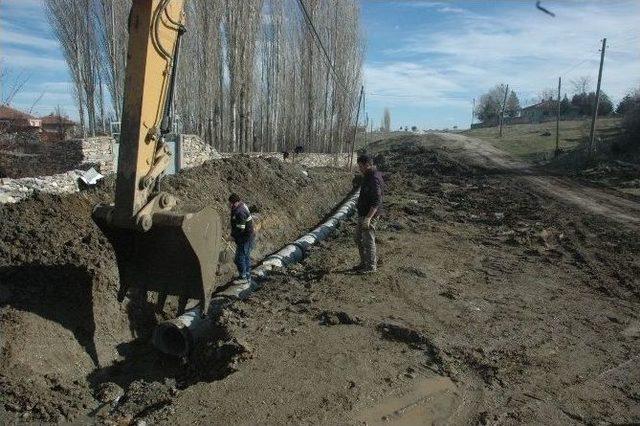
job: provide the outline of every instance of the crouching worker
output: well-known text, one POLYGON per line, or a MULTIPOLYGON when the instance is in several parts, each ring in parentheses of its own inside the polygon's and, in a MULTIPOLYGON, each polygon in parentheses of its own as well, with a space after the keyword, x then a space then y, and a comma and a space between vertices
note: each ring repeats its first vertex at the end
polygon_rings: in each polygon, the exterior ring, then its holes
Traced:
POLYGON ((376 272, 377 268, 377 256, 375 236, 375 220, 381 214, 383 198, 383 181, 382 174, 375 167, 371 158, 366 155, 360 155, 357 160, 357 164, 359 169, 362 174, 362 178, 359 197, 357 201, 358 224, 356 228, 355 239, 359 251, 360 259, 360 263, 353 270, 363 274, 376 272))
POLYGON ((228 200, 230 204, 231 216, 230 222, 231 226, 231 234, 236 244, 236 249, 234 261, 239 273, 239 279, 251 282, 251 260, 250 255, 255 243, 255 234, 253 220, 249 209, 236 193, 232 193, 228 200))

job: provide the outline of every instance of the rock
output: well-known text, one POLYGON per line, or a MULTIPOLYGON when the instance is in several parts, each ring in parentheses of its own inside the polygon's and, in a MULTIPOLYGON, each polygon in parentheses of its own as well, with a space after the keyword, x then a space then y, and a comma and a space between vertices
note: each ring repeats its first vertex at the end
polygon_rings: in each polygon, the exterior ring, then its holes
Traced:
POLYGON ((41 192, 59 194, 76 193, 79 189, 77 182, 80 171, 71 171, 62 174, 33 178, 12 179, 8 178, 3 179, 3 184, 0 188, 0 203, 15 203, 27 197, 36 192, 41 192))
POLYGON ((124 394, 124 390, 118 385, 112 382, 106 382, 99 385, 96 392, 96 398, 100 401, 104 403, 109 403, 114 402, 120 399, 124 394))
POLYGON ((403 230, 405 228, 402 224, 397 221, 393 221, 395 222, 391 222, 387 225, 390 230, 397 231, 403 230))
POLYGON ((4 204, 9 203, 14 203, 17 201, 13 196, 6 194, 0 193, 0 203, 4 204))
POLYGON ((325 325, 330 326, 343 324, 344 325, 358 325, 362 324, 362 319, 356 316, 352 316, 346 312, 338 311, 324 311, 316 316, 316 319, 320 320, 321 325, 325 325))
POLYGON ((399 269, 405 272, 416 276, 422 278, 427 278, 428 274, 421 269, 420 268, 412 267, 403 267, 399 269))

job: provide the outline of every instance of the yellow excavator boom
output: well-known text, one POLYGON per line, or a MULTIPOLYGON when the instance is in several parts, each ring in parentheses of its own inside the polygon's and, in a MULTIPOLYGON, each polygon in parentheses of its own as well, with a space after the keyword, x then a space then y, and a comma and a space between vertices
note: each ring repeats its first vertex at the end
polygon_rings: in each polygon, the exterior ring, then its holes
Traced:
POLYGON ((184 0, 133 0, 128 24, 129 36, 124 91, 124 98, 114 204, 97 205, 92 216, 112 244, 117 258, 120 280, 119 300, 123 299, 129 289, 158 292, 159 305, 163 306, 167 295, 176 295, 180 298, 179 311, 183 311, 190 298, 202 304, 203 312, 215 279, 221 233, 219 216, 210 206, 196 212, 175 212, 177 201, 171 194, 160 191, 160 181, 171 160, 171 154, 164 142, 164 135, 171 131, 170 112, 176 75, 180 38, 184 31, 184 0))

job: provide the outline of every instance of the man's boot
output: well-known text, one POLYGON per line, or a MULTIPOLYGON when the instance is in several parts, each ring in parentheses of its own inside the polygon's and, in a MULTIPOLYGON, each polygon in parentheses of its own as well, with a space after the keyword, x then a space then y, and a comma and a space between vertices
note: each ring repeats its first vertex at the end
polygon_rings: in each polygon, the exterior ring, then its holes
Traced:
POLYGON ((363 263, 359 263, 359 264, 353 267, 348 271, 352 272, 358 272, 365 268, 365 265, 363 263))
POLYGON ((377 266, 365 265, 357 272, 362 275, 377 273, 377 266))

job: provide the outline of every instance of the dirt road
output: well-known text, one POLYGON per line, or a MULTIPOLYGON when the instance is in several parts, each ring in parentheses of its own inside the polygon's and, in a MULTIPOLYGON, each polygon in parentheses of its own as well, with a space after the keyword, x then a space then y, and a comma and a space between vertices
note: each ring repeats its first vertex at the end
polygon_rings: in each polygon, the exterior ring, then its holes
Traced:
POLYGON ((537 172, 524 163, 518 161, 507 154, 478 139, 472 138, 460 134, 438 133, 438 137, 444 142, 458 147, 468 152, 470 161, 486 167, 495 167, 503 171, 524 175, 529 183, 564 202, 572 204, 587 211, 605 216, 628 226, 638 228, 640 224, 640 204, 625 198, 611 194, 595 188, 585 186, 569 178, 552 176, 539 176, 537 172))
MULTIPOLYGON (((109 383, 124 390, 124 396, 114 405, 87 411, 87 420, 133 423, 141 419, 153 424, 523 424, 640 423, 640 243, 632 221, 625 222, 622 215, 637 217, 625 204, 608 206, 621 215, 600 214, 546 190, 536 180, 550 178, 519 172, 520 165, 503 163, 477 141, 449 135, 404 136, 377 144, 376 150, 384 155, 386 215, 376 224, 382 262, 377 276, 353 276, 348 269, 357 263, 352 221, 314 251, 304 262, 271 277, 253 297, 237 303, 224 313, 218 333, 183 365, 138 350, 139 360, 121 363, 88 376, 95 395, 109 383)), ((572 184, 570 191, 586 199, 572 184)))

